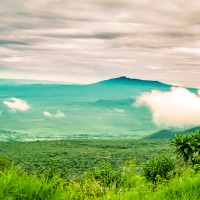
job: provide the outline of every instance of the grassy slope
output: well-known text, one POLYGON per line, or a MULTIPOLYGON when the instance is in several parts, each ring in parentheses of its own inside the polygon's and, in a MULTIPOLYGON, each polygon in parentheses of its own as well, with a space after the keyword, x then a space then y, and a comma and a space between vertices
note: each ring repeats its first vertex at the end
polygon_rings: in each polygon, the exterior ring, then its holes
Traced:
POLYGON ((1 172, 0 181, 0 199, 5 200, 46 200, 67 200, 94 199, 98 199, 107 200, 111 199, 120 200, 161 200, 199 200, 200 196, 200 174, 185 173, 180 177, 171 179, 170 181, 164 184, 158 184, 156 190, 154 189, 152 185, 146 182, 142 176, 134 175, 130 177, 127 181, 131 181, 133 184, 130 188, 121 187, 117 190, 112 187, 106 188, 101 185, 97 182, 91 179, 86 179, 82 185, 78 182, 72 182, 67 184, 64 180, 54 177, 49 180, 43 175, 39 177, 34 175, 29 175, 14 168, 12 168, 1 172))
POLYGON ((0 142, 0 156, 3 156, 16 163, 16 164, 29 171, 34 167, 41 171, 45 170, 49 165, 53 158, 58 157, 60 162, 58 167, 67 167, 67 168, 71 174, 80 174, 92 167, 98 164, 102 160, 110 163, 114 166, 121 166, 124 162, 130 158, 137 158, 137 164, 144 162, 150 157, 159 155, 165 152, 171 154, 172 154, 173 150, 171 144, 169 140, 135 140, 131 139, 127 140, 84 140, 71 140, 49 141, 27 142, 0 142))
POLYGON ((66 196, 63 191, 63 184, 57 179, 52 179, 51 181, 47 181, 47 179, 43 176, 39 178, 36 176, 32 175, 28 175, 25 173, 20 171, 20 170, 13 168, 11 168, 1 173, 0 180, 0 199, 3 200, 28 200, 56 200, 67 199, 66 196))
POLYGON ((200 198, 200 173, 193 175, 192 176, 186 173, 182 177, 178 178, 171 179, 170 181, 164 184, 163 183, 159 184, 155 191, 144 181, 139 182, 138 186, 136 187, 121 193, 115 194, 111 192, 111 193, 107 194, 103 197, 100 199, 105 200, 111 199, 120 200, 162 200, 199 200, 200 198))

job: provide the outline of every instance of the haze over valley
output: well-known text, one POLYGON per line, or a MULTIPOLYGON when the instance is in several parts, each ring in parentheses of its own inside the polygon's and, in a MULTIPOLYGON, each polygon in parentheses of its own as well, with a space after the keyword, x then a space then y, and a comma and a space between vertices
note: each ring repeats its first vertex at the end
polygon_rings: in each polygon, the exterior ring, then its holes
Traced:
POLYGON ((0 118, 1 122, 0 135, 0 140, 46 140, 70 138, 142 138, 160 130, 164 128, 183 131, 187 128, 200 125, 198 118, 200 114, 192 108, 187 108, 188 101, 184 102, 185 98, 195 102, 200 107, 200 99, 197 89, 188 89, 176 87, 156 81, 149 81, 123 77, 106 80, 92 84, 82 85, 56 84, 39 84, 36 82, 33 84, 27 81, 6 80, 0 79, 0 118), (174 114, 179 113, 180 117, 174 114), (182 104, 180 107, 180 97, 182 104), (168 102, 164 102, 166 98, 168 102), (168 111, 166 114, 166 107, 168 111))

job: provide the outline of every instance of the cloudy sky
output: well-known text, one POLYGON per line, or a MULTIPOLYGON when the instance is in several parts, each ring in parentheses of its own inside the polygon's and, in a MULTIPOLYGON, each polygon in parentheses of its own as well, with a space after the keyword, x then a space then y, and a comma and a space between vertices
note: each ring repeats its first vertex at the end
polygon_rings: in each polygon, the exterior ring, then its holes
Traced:
POLYGON ((135 78, 159 80, 163 82, 182 84, 188 86, 200 87, 200 81, 199 77, 200 71, 200 0, 167 0, 167 1, 155 0, 43 0, 38 1, 32 0, 0 0, 0 78, 32 79, 61 81, 77 83, 86 83, 93 82, 113 77, 124 76, 135 78))

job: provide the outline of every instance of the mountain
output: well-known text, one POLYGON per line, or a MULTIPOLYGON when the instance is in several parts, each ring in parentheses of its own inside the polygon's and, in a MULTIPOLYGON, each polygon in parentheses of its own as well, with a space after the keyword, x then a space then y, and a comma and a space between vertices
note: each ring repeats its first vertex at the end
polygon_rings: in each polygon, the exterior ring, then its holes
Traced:
POLYGON ((158 81, 147 80, 143 80, 139 79, 129 78, 125 76, 120 76, 122 77, 114 78, 98 82, 98 84, 117 84, 121 85, 119 84, 126 85, 152 85, 156 86, 155 85, 159 86, 163 85, 161 86, 166 86, 167 84, 162 83, 158 81))
POLYGON ((142 93, 150 91, 154 89, 165 91, 170 90, 171 86, 155 81, 148 81, 144 80, 132 79, 125 77, 120 77, 118 78, 106 80, 92 84, 82 85, 58 84, 39 84, 36 81, 35 84, 21 84, 13 82, 9 80, 10 84, 6 83, 6 84, 1 83, 2 80, 0 80, 0 92, 2 91, 5 96, 17 96, 22 98, 27 96, 34 98, 39 96, 46 98, 48 97, 53 99, 58 97, 59 99, 64 98, 65 102, 71 100, 72 102, 83 101, 113 100, 126 99, 136 97, 142 93))
POLYGON ((156 81, 133 79, 122 76, 122 77, 106 80, 91 84, 83 85, 39 83, 38 81, 29 83, 27 82, 11 80, 4 80, 0 79, 0 124, 3 136, 0 139, 6 137, 9 141, 9 134, 11 138, 29 139, 33 140, 39 138, 49 139, 54 138, 58 139, 63 138, 96 137, 110 136, 124 138, 122 137, 141 138, 153 133, 159 131, 152 121, 151 112, 145 107, 135 107, 134 104, 138 96, 145 92, 149 92, 153 90, 170 91, 172 86, 156 81), (26 102, 31 108, 25 112, 16 111, 8 108, 3 102, 12 97, 20 99, 26 102))
MULTIPOLYGON (((17 79, 1 79, 0 77, 0 84, 11 85, 25 85, 38 84, 42 84, 49 85, 47 84, 64 85, 74 85, 74 83, 63 82, 53 81, 35 80, 17 79)), ((129 78, 125 76, 120 76, 122 77, 113 78, 94 83, 93 84, 99 84, 99 83, 106 84, 136 84, 138 83, 143 84, 147 83, 148 85, 151 81, 151 83, 164 84, 158 81, 146 80, 137 79, 133 78, 129 78)), ((92 84, 88 84, 88 85, 92 85, 92 84)), ((82 83, 81 85, 83 85, 82 83)))
POLYGON ((194 132, 200 130, 200 126, 192 128, 182 131, 171 131, 166 129, 158 131, 158 132, 151 134, 143 138, 144 139, 172 139, 176 136, 175 135, 187 134, 188 133, 194 132))
POLYGON ((145 137, 142 139, 169 139, 174 138, 174 137, 176 133, 172 131, 165 129, 163 130, 159 130, 161 131, 156 132, 145 137))
POLYGON ((131 98, 129 97, 135 98, 144 92, 149 92, 154 89, 164 91, 168 91, 170 90, 172 86, 156 81, 145 80, 133 79, 124 76, 116 78, 115 78, 102 81, 92 84, 90 84, 85 87, 85 91, 91 91, 91 92, 95 90, 99 95, 97 100, 100 99, 108 99, 110 98, 115 100, 120 99, 131 98))

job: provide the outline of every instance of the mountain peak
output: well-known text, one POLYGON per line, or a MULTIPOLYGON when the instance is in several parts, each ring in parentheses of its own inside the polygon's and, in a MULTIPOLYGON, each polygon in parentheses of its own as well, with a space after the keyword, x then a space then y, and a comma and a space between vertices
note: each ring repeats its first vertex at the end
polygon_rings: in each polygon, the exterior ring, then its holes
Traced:
POLYGON ((98 83, 105 84, 125 84, 125 85, 129 84, 133 85, 131 84, 140 84, 145 85, 143 84, 147 85, 145 84, 149 85, 147 84, 153 84, 166 85, 158 81, 147 80, 143 80, 139 79, 131 78, 125 76, 121 76, 121 77, 114 78, 106 80, 100 82, 98 83))
POLYGON ((129 81, 133 82, 134 81, 143 81, 143 80, 132 78, 131 78, 124 76, 119 76, 121 77, 113 78, 107 80, 101 81, 104 82, 106 81, 107 82, 116 82, 129 81))
POLYGON ((122 76, 115 78, 109 80, 116 80, 127 81, 140 80, 138 79, 133 78, 135 79, 133 79, 125 76, 122 76))
MULTIPOLYGON (((122 77, 118 77, 118 79, 131 79, 125 76, 120 76, 122 77)), ((117 79, 117 78, 116 77, 116 79, 117 79)))

